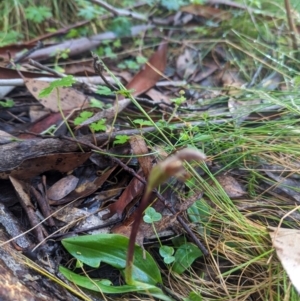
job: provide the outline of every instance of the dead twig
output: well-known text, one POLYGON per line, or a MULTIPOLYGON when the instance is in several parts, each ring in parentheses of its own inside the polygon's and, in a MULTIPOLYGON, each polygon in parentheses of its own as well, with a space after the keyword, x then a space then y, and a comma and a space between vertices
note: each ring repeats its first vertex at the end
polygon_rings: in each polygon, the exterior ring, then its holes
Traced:
MULTIPOLYGON (((29 64, 41 70, 47 71, 48 72, 60 78, 63 78, 67 76, 68 75, 59 72, 55 70, 43 65, 38 62, 33 60, 34 59, 29 59, 29 64)), ((95 92, 97 91, 97 87, 92 84, 88 83, 85 82, 75 78, 76 77, 72 77, 76 80, 77 84, 83 85, 88 88, 91 92, 95 92)))
POLYGON ((101 78, 108 87, 113 91, 118 91, 119 89, 109 82, 108 82, 106 78, 103 74, 103 72, 105 68, 103 61, 99 58, 99 56, 92 52, 91 53, 91 54, 93 58, 93 66, 95 71, 101 78))
POLYGON ((19 63, 29 56, 37 50, 43 48, 44 46, 42 42, 40 41, 38 41, 35 47, 32 48, 26 51, 18 57, 13 60, 13 64, 12 62, 6 65, 7 68, 11 68, 13 65, 19 63))
POLYGON ((170 19, 150 18, 149 16, 145 15, 129 10, 117 8, 107 3, 107 1, 97 0, 91 0, 89 1, 100 6, 104 8, 110 12, 115 16, 118 16, 129 17, 140 21, 149 22, 149 21, 154 24, 159 25, 167 25, 172 23, 174 18, 170 19))

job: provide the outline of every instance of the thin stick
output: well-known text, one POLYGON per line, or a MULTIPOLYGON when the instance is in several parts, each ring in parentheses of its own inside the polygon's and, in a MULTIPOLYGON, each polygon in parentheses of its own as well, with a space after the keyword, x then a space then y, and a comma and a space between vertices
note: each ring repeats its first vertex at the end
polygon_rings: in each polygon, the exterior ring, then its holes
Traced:
POLYGON ((291 7, 290 2, 289 0, 285 0, 285 5, 287 17, 288 22, 290 31, 290 36, 292 41, 292 45, 294 50, 296 53, 296 57, 299 59, 300 54, 299 56, 297 41, 297 30, 295 26, 291 11, 291 7))
POLYGON ((13 65, 13 63, 15 64, 19 63, 23 60, 29 56, 37 50, 43 48, 44 46, 42 42, 38 41, 36 45, 36 46, 33 47, 33 48, 26 51, 18 57, 14 59, 12 63, 7 64, 6 68, 11 68, 13 65))
POLYGON ((153 18, 149 18, 149 16, 145 15, 129 10, 118 8, 115 7, 107 3, 107 1, 97 0, 91 0, 89 1, 100 6, 104 8, 113 14, 113 15, 118 16, 129 17, 140 21, 149 22, 149 19, 153 24, 162 25, 167 25, 172 23, 174 18, 170 19, 166 18, 167 19, 153 18))

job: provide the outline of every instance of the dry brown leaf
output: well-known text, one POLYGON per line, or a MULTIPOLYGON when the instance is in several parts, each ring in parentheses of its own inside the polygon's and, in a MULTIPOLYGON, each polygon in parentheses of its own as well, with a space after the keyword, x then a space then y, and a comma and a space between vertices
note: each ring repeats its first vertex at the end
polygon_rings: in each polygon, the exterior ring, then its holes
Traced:
POLYGON ((100 228, 96 230, 87 231, 83 231, 89 234, 106 233, 110 233, 111 226, 105 226, 115 220, 111 220, 108 222, 103 220, 102 215, 106 213, 106 210, 102 210, 102 211, 95 214, 84 209, 81 209, 74 207, 73 203, 68 206, 64 206, 58 210, 53 212, 53 217, 61 223, 65 225, 63 228, 64 233, 68 232, 69 229, 72 228, 72 231, 81 231, 92 228, 98 227, 100 228))
MULTIPOLYGON (((121 217, 125 209, 129 203, 138 197, 142 194, 144 188, 144 184, 136 178, 134 177, 124 191, 117 201, 108 206, 109 213, 104 216, 105 219, 109 218, 115 214, 121 217)), ((148 150, 147 146, 143 137, 139 136, 133 136, 130 140, 130 144, 134 155, 136 155, 138 159, 142 172, 140 170, 138 174, 147 178, 152 168, 152 160, 150 156, 142 156, 148 154, 148 150)))
MULTIPOLYGON (((46 115, 40 118, 36 121, 31 124, 30 125, 27 129, 28 132, 31 132, 29 133, 21 133, 21 134, 17 136, 22 139, 27 139, 34 138, 37 136, 33 133, 39 134, 46 130, 53 125, 57 125, 63 120, 61 114, 62 113, 50 113, 49 110, 47 114, 45 111, 46 115)), ((41 112, 41 108, 39 108, 40 110, 41 112)))
POLYGON ((180 77, 186 79, 193 75, 195 73, 199 66, 195 61, 197 58, 198 53, 196 51, 186 48, 183 54, 181 54, 178 58, 176 62, 176 71, 180 77))
POLYGON ((48 198, 52 200, 59 200, 65 197, 75 189, 78 183, 79 179, 73 175, 69 175, 61 179, 54 184, 48 189, 47 194, 48 198))
MULTIPOLYGON (((58 95, 55 89, 49 96, 42 98, 39 97, 39 93, 45 88, 49 87, 50 82, 43 81, 35 79, 25 78, 25 84, 27 88, 30 92, 44 107, 49 109, 53 112, 59 112, 58 105, 58 95)), ((66 87, 60 87, 58 88, 61 105, 61 109, 66 111, 84 107, 88 106, 89 102, 89 98, 82 93, 72 88, 66 87)))
POLYGON ((226 93, 233 96, 239 94, 241 89, 246 83, 239 77, 239 73, 238 71, 230 70, 225 70, 225 73, 224 71, 219 74, 219 77, 223 85, 227 90, 226 93))
POLYGON ((160 104, 160 107, 164 107, 163 104, 170 105, 171 105, 170 97, 153 88, 149 90, 145 93, 145 94, 151 98, 153 100, 153 104, 160 104))
POLYGON ((148 176, 152 168, 152 160, 151 156, 148 156, 148 148, 143 137, 141 136, 132 136, 130 139, 130 143, 132 150, 133 154, 138 157, 137 158, 144 174, 145 178, 148 178, 148 176))
POLYGON ((30 106, 29 114, 31 123, 32 122, 35 122, 42 119, 42 118, 47 116, 51 111, 49 109, 41 107, 38 105, 36 106, 30 106))
POLYGON ((44 230, 42 226, 39 222, 40 222, 36 216, 34 207, 31 201, 31 198, 28 192, 27 185, 28 184, 24 182, 11 176, 9 178, 19 198, 20 203, 27 215, 30 223, 32 227, 33 227, 39 242, 43 241, 44 237, 43 234, 44 230))
POLYGON ((166 42, 162 42, 155 53, 151 57, 142 70, 137 73, 133 78, 125 87, 129 90, 133 90, 133 95, 136 96, 140 95, 148 90, 155 85, 162 75, 166 67, 167 61, 167 53, 168 45, 166 42))
POLYGON ((230 198, 237 198, 241 197, 246 194, 246 193, 242 186, 238 183, 236 179, 229 175, 228 175, 222 174, 224 175, 220 175, 216 176, 216 179, 222 187, 226 193, 230 198))
POLYGON ((269 227, 271 231, 269 234, 272 240, 273 245, 276 251, 278 257, 289 277, 292 283, 300 295, 300 276, 299 278, 300 272, 300 231, 295 229, 290 229, 269 227))
POLYGON ((207 19, 217 21, 222 21, 230 19, 231 15, 231 13, 227 11, 226 11, 210 6, 198 4, 192 4, 187 6, 181 7, 181 11, 189 13, 195 15, 200 16, 207 19))
MULTIPOLYGON (((121 218, 124 211, 128 204, 141 195, 143 191, 145 185, 135 177, 130 181, 130 182, 121 195, 118 200, 108 206, 109 213, 102 217, 105 219, 107 219, 111 217, 115 214, 119 215, 117 216, 121 218)), ((141 177, 142 173, 143 172, 139 171, 138 173, 141 177)))
MULTIPOLYGON (((19 218, 12 214, 11 212, 1 201, 0 204, 0 223, 5 229, 8 234, 12 237, 19 237, 14 239, 14 242, 18 244, 21 248, 29 248, 32 243, 32 241, 31 243, 25 234, 24 236, 24 230, 21 228, 19 218)), ((1 300, 1 296, 0 294, 0 298, 1 300)))
POLYGON ((64 173, 70 171, 84 163, 89 157, 90 153, 59 153, 57 154, 50 154, 33 158, 26 159, 19 165, 13 169, 2 172, 0 172, 0 179, 8 179, 9 175, 19 179, 29 179, 34 177, 42 173, 47 171, 54 170, 64 173))
POLYGON ((105 172, 99 177, 94 180, 95 181, 85 183, 79 186, 64 198, 59 200, 60 201, 51 201, 50 199, 49 203, 52 205, 60 205, 68 203, 72 201, 78 200, 82 198, 86 197, 90 195, 100 188, 106 181, 113 171, 115 170, 116 166, 115 166, 105 172))

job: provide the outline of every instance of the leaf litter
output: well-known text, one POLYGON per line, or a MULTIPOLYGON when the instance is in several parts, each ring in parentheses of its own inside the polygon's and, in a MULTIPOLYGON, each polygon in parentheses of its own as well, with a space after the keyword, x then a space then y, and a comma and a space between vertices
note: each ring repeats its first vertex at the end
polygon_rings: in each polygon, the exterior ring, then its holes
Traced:
MULTIPOLYGON (((111 77, 97 93, 90 87, 76 84, 71 87, 64 80, 47 95, 40 97, 42 90, 51 86, 52 80, 42 81, 46 69, 37 71, 23 59, 21 64, 26 86, 3 89, 3 97, 7 97, 0 110, 0 177, 4 184, 18 195, 19 202, 12 201, 12 193, 6 196, 1 192, 0 201, 8 199, 14 209, 21 205, 35 233, 34 244, 42 243, 47 247, 52 234, 59 239, 80 233, 120 233, 129 237, 134 221, 140 217, 137 212, 151 170, 156 167, 164 156, 170 164, 170 155, 181 148, 193 146, 207 153, 209 160, 202 166, 184 164, 185 174, 177 160, 171 162, 170 168, 163 169, 167 173, 178 172, 186 182, 177 190, 178 183, 171 179, 151 195, 151 206, 163 217, 152 225, 143 222, 137 238, 139 244, 164 237, 164 232, 173 237, 176 233, 189 240, 187 244, 178 245, 176 261, 172 269, 164 265, 162 269, 171 270, 169 284, 183 300, 195 300, 187 297, 192 293, 208 300, 262 300, 269 299, 288 300, 289 291, 284 290, 284 282, 279 276, 282 269, 275 257, 267 257, 272 247, 265 230, 269 226, 272 242, 280 261, 298 292, 297 271, 299 267, 297 241, 299 217, 294 210, 299 202, 299 162, 297 117, 299 109, 297 89, 298 71, 289 53, 288 60, 282 60, 284 48, 280 41, 283 35, 275 32, 270 24, 265 25, 278 47, 270 47, 269 37, 256 30, 268 20, 283 22, 282 14, 227 1, 209 1, 205 4, 192 4, 184 7, 164 20, 155 18, 150 25, 142 24, 131 27, 131 38, 143 32, 139 49, 129 41, 110 31, 88 38, 81 38, 37 50, 28 56, 38 61, 52 60, 50 56, 54 49, 70 49, 67 60, 60 65, 70 74, 111 77), (95 61, 84 52, 98 46, 105 39, 116 40, 120 38, 122 47, 107 43, 116 53, 114 58, 104 57, 105 68, 99 73, 93 67, 95 61), (209 250, 209 260, 204 260, 197 248, 193 236, 178 221, 180 216, 209 250), (75 128, 76 118, 87 109, 93 115, 75 128), (173 31, 158 30, 157 24, 175 25, 173 31), (149 58, 144 66, 138 64, 137 53, 149 58), (196 256, 183 260, 188 245, 196 256), (100 119, 105 119, 99 128, 90 125, 100 119), (5 107, 8 98, 14 101, 14 107, 5 107), (284 217, 283 226, 277 229, 278 219, 284 217), (98 108, 90 108, 91 102, 99 104, 98 108), (74 55, 83 57, 84 61, 74 59, 74 55), (255 11, 255 25, 250 16, 255 11), (133 61, 136 65, 132 70, 128 67, 133 61), (130 135, 122 134, 135 127, 130 135), (181 279, 174 276, 172 271, 180 274, 181 279), (119 134, 124 140, 114 140, 119 134)), ((6 203, 1 210, 1 224, 6 225, 4 214, 12 218, 17 231, 13 232, 7 227, 8 234, 13 237, 23 231, 6 203)), ((0 86, 9 87, 3 80, 19 79, 19 73, 12 69, 1 67, 0 86)), ((20 46, 10 45, 0 49, 3 58, 8 48, 13 58, 20 46)), ((130 18, 143 22, 148 20, 145 15, 129 11, 130 18)), ((169 298, 160 291, 156 292, 159 299, 169 298)), ((46 71, 48 77, 58 77, 58 73, 46 71)), ((128 12, 109 7, 120 15, 128 12)))

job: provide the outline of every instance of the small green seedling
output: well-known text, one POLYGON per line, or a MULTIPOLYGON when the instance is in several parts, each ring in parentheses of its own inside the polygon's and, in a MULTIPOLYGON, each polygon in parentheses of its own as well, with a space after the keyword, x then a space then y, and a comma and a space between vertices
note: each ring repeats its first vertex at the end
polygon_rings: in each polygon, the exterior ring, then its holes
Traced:
POLYGON ((104 109, 104 103, 101 101, 95 98, 91 98, 90 101, 90 107, 102 109, 104 109))
POLYGON ((159 254, 163 257, 163 259, 166 264, 170 264, 175 261, 175 257, 173 256, 174 252, 174 248, 169 246, 161 246, 159 250, 159 254))
POLYGON ((46 20, 50 18, 52 18, 52 14, 50 8, 45 6, 28 6, 25 10, 26 19, 34 22, 35 23, 41 23, 46 20))
POLYGON ((115 139, 113 143, 114 145, 119 144, 124 144, 131 138, 127 135, 116 135, 115 139))
POLYGON ((142 119, 137 119, 133 120, 133 123, 138 124, 142 127, 143 126, 153 126, 153 123, 151 121, 142 119))
POLYGON ((100 95, 106 95, 104 96, 112 95, 113 93, 113 92, 109 87, 105 86, 103 86, 99 85, 97 88, 97 89, 96 93, 100 95))
POLYGON ((176 106, 180 106, 181 105, 186 101, 186 97, 184 96, 185 92, 182 90, 179 92, 180 96, 180 97, 173 99, 171 99, 171 103, 172 101, 176 106))
MULTIPOLYGON (((147 223, 152 224, 153 228, 154 231, 157 236, 158 237, 154 224, 154 223, 159 221, 163 218, 162 217, 161 213, 157 212, 153 207, 149 207, 145 210, 145 214, 143 218, 144 222, 147 223)), ((163 246, 161 245, 159 252, 163 259, 166 264, 168 264, 172 263, 175 259, 175 257, 171 255, 175 254, 174 253, 174 249, 171 247, 167 246, 163 246)))
MULTIPOLYGON (((93 123, 89 126, 92 132, 105 131, 106 129, 106 124, 105 126, 106 120, 107 119, 101 119, 96 122, 93 123)), ((93 113, 89 111, 84 111, 80 113, 80 115, 76 118, 74 120, 74 125, 76 125, 76 126, 81 124, 88 119, 93 116, 93 113)))
POLYGON ((0 101, 0 107, 6 108, 10 108, 14 106, 15 103, 14 102, 12 99, 5 99, 4 101, 0 101))
POLYGON ((144 222, 145 222, 150 224, 161 220, 162 218, 162 217, 161 213, 157 212, 153 207, 149 207, 145 210, 145 214, 143 218, 144 222))
POLYGON ((41 98, 49 96, 55 88, 64 87, 69 87, 73 85, 76 81, 72 75, 68 75, 68 76, 62 78, 54 81, 49 84, 49 87, 45 88, 39 93, 39 97, 41 98))
POLYGON ((105 131, 106 129, 106 124, 105 126, 106 120, 107 119, 102 119, 98 120, 99 121, 93 123, 89 126, 92 131, 96 132, 101 131, 105 131))
POLYGON ((93 112, 88 111, 85 111, 81 112, 79 116, 74 119, 74 123, 75 125, 79 125, 85 121, 86 120, 93 116, 93 112))

